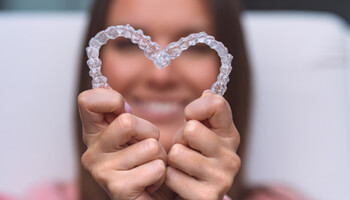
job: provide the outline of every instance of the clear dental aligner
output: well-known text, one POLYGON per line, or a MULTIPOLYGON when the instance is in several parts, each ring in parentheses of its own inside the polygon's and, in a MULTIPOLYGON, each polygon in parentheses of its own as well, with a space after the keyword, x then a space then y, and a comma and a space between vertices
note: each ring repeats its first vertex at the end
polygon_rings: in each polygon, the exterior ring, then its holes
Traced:
POLYGON ((99 57, 99 51, 102 45, 106 44, 109 39, 115 39, 119 37, 123 37, 131 39, 131 41, 139 46, 144 52, 145 56, 153 61, 157 68, 161 69, 169 65, 172 59, 176 58, 186 49, 199 43, 207 44, 210 48, 216 51, 220 57, 221 63, 220 72, 215 83, 212 86, 210 90, 214 93, 222 95, 226 92, 229 79, 229 75, 232 69, 231 63, 232 65, 233 56, 229 54, 227 49, 222 42, 216 41, 214 37, 208 35, 204 32, 194 33, 180 39, 179 41, 171 43, 167 46, 165 50, 161 50, 160 46, 151 40, 150 36, 145 36, 142 30, 136 30, 128 24, 126 25, 120 25, 108 27, 107 29, 99 32, 89 42, 89 47, 86 48, 88 59, 87 64, 90 69, 89 73, 92 78, 92 88, 109 87, 106 77, 102 75, 101 70, 102 63, 99 57))

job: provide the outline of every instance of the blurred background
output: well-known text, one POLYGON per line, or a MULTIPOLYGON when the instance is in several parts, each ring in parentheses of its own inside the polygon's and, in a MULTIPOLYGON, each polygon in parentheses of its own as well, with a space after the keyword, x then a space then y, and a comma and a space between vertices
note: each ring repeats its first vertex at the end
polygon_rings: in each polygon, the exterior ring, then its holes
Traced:
MULTIPOLYGON (((243 5, 246 10, 295 10, 318 11, 326 11, 335 13, 341 16, 349 22, 350 22, 350 1, 346 0, 291 0, 286 0, 282 1, 278 0, 243 0, 243 5)), ((8 10, 12 11, 17 10, 24 11, 28 10, 35 11, 58 11, 81 10, 87 10, 92 1, 93 0, 0 0, 0 10, 8 10)))
MULTIPOLYGON (((242 20, 251 66, 253 82, 251 118, 249 130, 250 138, 248 142, 247 159, 243 165, 247 183, 250 185, 283 184, 313 200, 350 200, 350 0, 243 0, 244 11, 242 20)), ((33 186, 54 181, 71 181, 76 179, 79 159, 76 155, 76 149, 74 139, 74 115, 79 60, 82 54, 84 36, 91 0, 0 0, 0 81, 0 162, 0 193, 23 197, 33 186)))

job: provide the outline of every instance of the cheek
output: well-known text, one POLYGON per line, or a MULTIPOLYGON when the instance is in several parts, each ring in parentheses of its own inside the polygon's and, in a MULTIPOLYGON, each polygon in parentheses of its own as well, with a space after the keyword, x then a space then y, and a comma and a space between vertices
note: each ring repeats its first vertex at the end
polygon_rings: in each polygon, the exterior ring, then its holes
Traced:
MULTIPOLYGON (((102 73, 107 77, 108 83, 112 88, 120 93, 125 94, 133 88, 139 81, 143 80, 142 77, 147 75, 147 63, 151 62, 146 57, 134 56, 119 55, 113 52, 113 50, 107 48, 101 53, 101 57, 103 64, 102 69, 102 73)), ((194 94, 199 95, 205 90, 210 88, 215 81, 219 72, 219 66, 217 56, 210 56, 200 59, 181 59, 181 55, 178 59, 172 60, 173 66, 167 66, 170 67, 174 67, 179 70, 182 77, 183 83, 187 83, 187 86, 194 94)))
POLYGON ((115 90, 122 93, 129 89, 142 73, 142 60, 140 63, 140 59, 134 59, 127 56, 122 56, 114 54, 112 50, 106 49, 103 53, 101 57, 103 63, 102 67, 102 71, 103 75, 107 77, 108 84, 115 90))
MULTIPOLYGON (((217 58, 214 56, 208 56, 208 57, 195 62, 195 63, 190 64, 189 62, 184 65, 181 68, 183 76, 187 78, 186 79, 197 93, 200 93, 207 89, 210 89, 212 84, 217 80, 217 77, 219 73, 219 66, 217 58)), ((181 63, 178 64, 181 65, 181 63)))
POLYGON ((201 66, 202 66, 203 69, 198 71, 201 71, 197 74, 201 74, 201 77, 200 84, 204 86, 200 89, 210 89, 211 85, 217 80, 217 77, 219 73, 219 68, 218 63, 216 58, 212 58, 214 59, 209 59, 203 62, 201 66))

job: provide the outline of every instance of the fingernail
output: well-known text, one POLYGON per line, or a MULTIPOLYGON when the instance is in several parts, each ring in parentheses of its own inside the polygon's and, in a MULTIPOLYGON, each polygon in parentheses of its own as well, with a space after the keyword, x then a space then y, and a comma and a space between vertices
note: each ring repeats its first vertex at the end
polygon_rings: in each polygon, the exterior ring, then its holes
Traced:
POLYGON ((129 104, 125 101, 124 109, 126 113, 131 113, 132 114, 133 113, 132 109, 129 104))
POLYGON ((210 91, 212 90, 206 89, 208 90, 204 90, 201 96, 202 97, 207 95, 213 92, 210 91))

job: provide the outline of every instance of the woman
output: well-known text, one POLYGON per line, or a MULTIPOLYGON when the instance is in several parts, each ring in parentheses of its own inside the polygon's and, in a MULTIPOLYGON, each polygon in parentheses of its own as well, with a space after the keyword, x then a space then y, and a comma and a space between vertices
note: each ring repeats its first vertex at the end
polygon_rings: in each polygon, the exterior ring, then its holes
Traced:
MULTIPOLYGON (((139 52, 138 47, 125 40, 118 40, 107 43, 100 54, 103 64, 102 70, 110 85, 115 91, 107 89, 97 89, 84 91, 79 96, 78 100, 83 129, 77 132, 82 132, 87 151, 81 143, 82 162, 87 171, 82 171, 82 199, 108 199, 106 193, 113 199, 222 199, 236 179, 236 191, 240 191, 239 180, 235 178, 240 166, 240 159, 236 152, 240 140, 236 126, 242 135, 245 131, 248 110, 249 78, 247 62, 239 20, 239 12, 237 2, 231 1, 174 0, 170 1, 154 0, 145 1, 141 0, 97 1, 92 12, 91 21, 87 38, 91 38, 95 34, 109 26, 120 24, 130 24, 135 27, 139 27, 164 49, 166 45, 190 33, 204 31, 222 41, 236 58, 234 62, 235 68, 232 74, 226 97, 232 106, 233 119, 230 107, 224 98, 207 92, 200 98, 202 92, 210 87, 218 74, 218 57, 205 47, 199 46, 192 48, 175 60, 166 68, 159 70, 139 52), (124 104, 126 101, 131 107, 134 114, 125 114, 124 104), (94 184, 95 180, 100 186, 94 184), (187 121, 184 125, 184 117, 187 121)), ((90 88, 90 81, 87 76, 87 66, 83 64, 80 91, 90 88)), ((231 194, 238 197, 239 193, 231 194)))
MULTIPOLYGON (((76 191, 81 190, 80 199, 181 199, 222 199, 226 193, 235 199, 255 200, 274 199, 299 199, 280 189, 256 188, 247 192, 243 188, 242 180, 237 173, 240 167, 240 161, 243 157, 242 150, 236 152, 241 139, 240 149, 243 149, 247 120, 249 93, 249 72, 239 20, 238 2, 230 0, 167 0, 98 0, 94 5, 85 47, 89 39, 99 31, 110 25, 129 23, 142 29, 164 48, 167 44, 193 32, 205 31, 224 43, 235 57, 234 68, 225 99, 206 91, 202 96, 202 91, 209 88, 216 78, 219 66, 217 56, 206 47, 197 46, 186 51, 169 66, 162 70, 156 69, 129 40, 118 40, 110 42, 102 49, 103 71, 113 89, 91 89, 85 53, 82 61, 78 103, 82 122, 78 119, 77 133, 83 165, 87 170, 81 170, 81 179, 79 184, 47 184, 43 187, 30 191, 26 197, 19 199, 54 200, 77 200, 76 191), (127 101, 131 106, 125 106, 127 101), (81 136, 83 132, 84 144, 81 136)), ((0 195, 1 200, 13 200, 16 198, 0 195)))
MULTIPOLYGON (((88 40, 98 32, 111 25, 128 23, 142 29, 164 48, 167 44, 193 32, 205 31, 224 43, 235 57, 234 68, 225 98, 206 92, 202 94, 203 90, 208 89, 216 78, 219 66, 217 56, 206 47, 197 46, 185 52, 165 69, 157 70, 130 41, 124 40, 110 41, 102 50, 103 72, 113 90, 102 88, 90 90, 91 85, 86 64, 85 52, 82 60, 78 102, 80 113, 80 118, 77 113, 77 131, 79 150, 83 165, 87 170, 81 169, 80 184, 53 184, 31 191, 25 199, 64 199, 75 200, 79 198, 74 194, 80 189, 80 199, 222 199, 226 193, 235 199, 256 200, 271 199, 299 199, 280 189, 258 188, 248 191, 243 188, 242 178, 237 173, 242 159, 249 100, 249 71, 239 19, 240 14, 237 2, 232 0, 167 0, 98 0, 94 5, 86 41, 84 47, 88 46, 88 40), (240 151, 236 152, 240 142, 240 151)), ((0 195, 0 200, 16 199, 0 195)))

